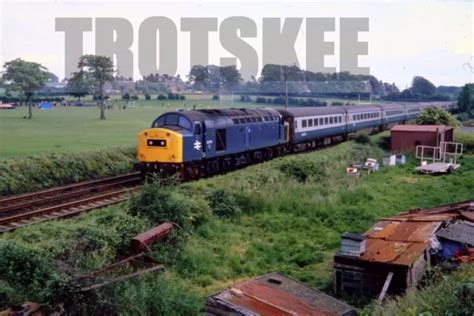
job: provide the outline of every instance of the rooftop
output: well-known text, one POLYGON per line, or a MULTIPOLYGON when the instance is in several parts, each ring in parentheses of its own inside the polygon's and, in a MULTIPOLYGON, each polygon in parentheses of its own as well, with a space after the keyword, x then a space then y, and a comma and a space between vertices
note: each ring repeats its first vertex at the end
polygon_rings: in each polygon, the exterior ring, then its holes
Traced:
POLYGON ((241 315, 355 315, 355 309, 349 305, 317 290, 277 272, 276 272, 245 281, 237 284, 230 289, 224 291, 210 297, 221 305, 236 312, 241 315))
POLYGON ((467 201, 459 203, 439 206, 434 208, 422 209, 415 209, 397 216, 382 219, 364 234, 367 236, 366 245, 366 251, 357 259, 365 261, 377 262, 408 266, 412 265, 426 249, 430 248, 432 239, 438 230, 445 236, 452 236, 456 235, 459 240, 459 234, 467 241, 473 241, 474 224, 463 221, 464 224, 452 224, 445 229, 439 230, 443 224, 455 219, 463 219, 471 222, 474 215, 474 201, 467 201))
POLYGON ((444 132, 444 131, 453 129, 454 128, 449 126, 443 125, 395 125, 391 130, 391 131, 412 132, 444 132))

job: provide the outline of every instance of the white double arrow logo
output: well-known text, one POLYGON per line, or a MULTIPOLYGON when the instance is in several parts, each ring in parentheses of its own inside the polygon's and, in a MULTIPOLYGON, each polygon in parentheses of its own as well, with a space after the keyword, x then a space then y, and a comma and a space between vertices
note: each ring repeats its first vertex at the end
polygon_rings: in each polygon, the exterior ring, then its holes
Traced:
POLYGON ((194 149, 199 150, 201 149, 201 142, 200 142, 196 140, 194 143, 194 149))

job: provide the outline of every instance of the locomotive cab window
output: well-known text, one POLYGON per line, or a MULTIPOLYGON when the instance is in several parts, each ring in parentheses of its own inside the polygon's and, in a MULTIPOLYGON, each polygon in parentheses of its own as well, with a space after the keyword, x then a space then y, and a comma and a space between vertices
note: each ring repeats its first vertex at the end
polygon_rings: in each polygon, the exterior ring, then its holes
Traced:
POLYGON ((307 127, 307 120, 302 120, 302 126, 303 128, 307 127))
POLYGON ((157 127, 170 126, 177 126, 185 129, 190 130, 192 129, 192 125, 190 121, 184 116, 177 114, 172 113, 163 116, 159 118, 153 123, 152 127, 157 128, 157 127))

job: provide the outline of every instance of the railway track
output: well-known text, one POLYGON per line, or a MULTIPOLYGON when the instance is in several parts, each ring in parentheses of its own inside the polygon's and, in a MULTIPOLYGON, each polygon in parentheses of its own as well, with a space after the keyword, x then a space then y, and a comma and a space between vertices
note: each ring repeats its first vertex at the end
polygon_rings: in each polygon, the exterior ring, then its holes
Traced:
POLYGON ((89 181, 57 187, 37 192, 18 195, 4 198, 0 198, 0 233, 13 230, 31 224, 56 219, 70 217, 95 209, 114 204, 127 200, 131 195, 131 193, 140 187, 141 180, 139 172, 130 174, 89 181))

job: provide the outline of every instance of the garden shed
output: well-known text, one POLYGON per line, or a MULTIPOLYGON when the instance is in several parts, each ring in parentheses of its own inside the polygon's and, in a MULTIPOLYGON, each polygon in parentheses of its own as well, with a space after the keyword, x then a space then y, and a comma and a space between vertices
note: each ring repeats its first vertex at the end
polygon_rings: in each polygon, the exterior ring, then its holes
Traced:
POLYGON ((445 125, 396 125, 391 130, 391 151, 395 153, 402 152, 415 151, 418 145, 437 147, 439 147, 442 142, 453 142, 453 128, 445 125))

